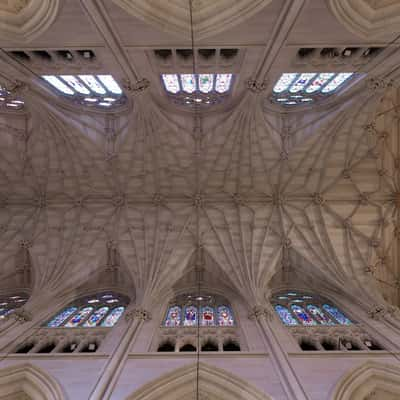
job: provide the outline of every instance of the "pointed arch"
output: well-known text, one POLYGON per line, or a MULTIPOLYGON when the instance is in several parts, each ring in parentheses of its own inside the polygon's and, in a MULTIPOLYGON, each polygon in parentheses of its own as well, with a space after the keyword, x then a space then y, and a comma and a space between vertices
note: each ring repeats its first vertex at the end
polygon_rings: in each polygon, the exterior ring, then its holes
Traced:
POLYGON ((25 363, 0 369, 0 394, 6 398, 11 398, 22 394, 27 396, 33 400, 64 400, 66 399, 60 386, 56 380, 41 369, 34 365, 25 363))
POLYGON ((345 374, 340 381, 334 390, 332 400, 360 400, 370 398, 382 399, 386 398, 391 399, 400 393, 400 368, 394 365, 374 362, 375 361, 368 361, 345 374), (384 393, 386 397, 380 397, 379 393, 384 393))
MULTIPOLYGON (((199 376, 201 397, 206 399, 210 398, 218 400, 273 400, 270 396, 266 395, 242 379, 226 371, 216 367, 200 363, 200 369, 199 376)), ((126 398, 126 400, 157 400, 161 398, 164 400, 172 400, 183 399, 187 400, 194 399, 196 388, 196 364, 191 364, 175 370, 147 384, 126 398)))

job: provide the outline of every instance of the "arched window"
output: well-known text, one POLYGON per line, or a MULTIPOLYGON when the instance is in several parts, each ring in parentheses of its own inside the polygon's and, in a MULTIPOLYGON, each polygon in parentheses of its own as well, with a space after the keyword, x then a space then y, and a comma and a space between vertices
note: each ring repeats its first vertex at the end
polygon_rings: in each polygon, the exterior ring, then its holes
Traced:
POLYGON ((215 297, 206 295, 199 296, 183 295, 176 299, 168 309, 163 324, 164 327, 190 327, 197 326, 198 320, 200 318, 200 327, 214 327, 223 326, 227 327, 236 325, 231 308, 226 301, 218 296, 215 297), (200 306, 200 316, 198 316, 198 306, 200 306))
POLYGON ((11 314, 18 308, 22 307, 28 300, 29 296, 27 294, 23 293, 17 293, 19 294, 15 294, 4 296, 0 296, 0 319, 2 319, 11 314))
POLYGON ((328 302, 324 299, 317 296, 312 296, 294 292, 284 292, 273 297, 272 302, 275 310, 280 319, 285 325, 292 326, 301 325, 306 326, 329 325, 350 325, 352 324, 351 320, 344 315, 339 309, 328 302))
POLYGON ((125 310, 126 306, 129 302, 128 298, 115 293, 105 292, 82 298, 69 305, 47 322, 45 326, 52 328, 73 328, 80 327, 84 328, 105 327, 111 327, 115 325, 125 310))
POLYGON ((326 97, 338 92, 351 82, 363 76, 364 75, 348 72, 325 72, 321 73, 315 72, 309 72, 305 73, 283 73, 275 84, 272 91, 271 102, 285 106, 293 106, 305 104, 311 104, 326 97))

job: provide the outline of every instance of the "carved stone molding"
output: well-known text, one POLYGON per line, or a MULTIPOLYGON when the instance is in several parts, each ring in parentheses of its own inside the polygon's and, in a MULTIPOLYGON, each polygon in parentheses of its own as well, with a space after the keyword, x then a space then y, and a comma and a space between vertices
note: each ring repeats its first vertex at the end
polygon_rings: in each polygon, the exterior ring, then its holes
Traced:
POLYGON ((20 309, 17 309, 7 317, 10 318, 11 318, 18 322, 22 324, 23 323, 31 321, 32 319, 33 318, 31 313, 22 308, 18 308, 20 309))
POLYGON ((400 310, 396 307, 388 305, 384 305, 380 304, 382 305, 376 305, 372 306, 370 310, 368 312, 368 316, 372 319, 377 320, 381 320, 387 316, 396 317, 394 318, 399 318, 400 314, 400 310))
POLYGON ((389 88, 393 87, 394 82, 390 79, 383 78, 377 77, 371 77, 366 81, 367 87, 371 90, 375 92, 379 92, 384 91, 389 88))
POLYGON ((148 88, 150 87, 150 82, 148 79, 144 78, 135 82, 131 82, 129 79, 125 79, 122 84, 123 88, 129 93, 133 94, 137 94, 143 92, 148 88))
POLYGON ((151 320, 151 313, 145 309, 139 307, 125 313, 125 320, 129 322, 135 320, 135 319, 145 321, 151 320))
POLYGON ((267 86, 267 81, 265 80, 261 82, 253 79, 250 79, 246 81, 246 86, 248 90, 254 93, 260 93, 266 90, 267 86))
POLYGON ((254 306, 249 314, 249 319, 254 320, 258 320, 262 318, 266 318, 267 320, 271 320, 274 314, 274 312, 271 305, 257 305, 255 306, 254 306))

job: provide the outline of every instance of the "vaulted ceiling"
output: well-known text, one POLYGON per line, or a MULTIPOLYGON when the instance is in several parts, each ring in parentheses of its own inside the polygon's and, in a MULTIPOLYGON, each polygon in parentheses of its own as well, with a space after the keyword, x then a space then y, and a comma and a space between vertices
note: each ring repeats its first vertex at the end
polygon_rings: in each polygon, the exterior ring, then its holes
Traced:
POLYGON ((19 89, 26 104, 23 112, 0 112, 0 275, 3 288, 26 284, 16 279, 23 268, 32 267, 34 291, 48 290, 59 294, 97 282, 106 285, 111 283, 136 292, 138 301, 149 302, 169 292, 198 263, 206 264, 207 273, 239 294, 251 306, 262 303, 273 286, 297 283, 344 292, 372 305, 386 300, 397 305, 399 284, 398 253, 400 192, 399 91, 395 84, 399 58, 394 28, 370 41, 354 33, 331 7, 340 3, 343 13, 350 1, 239 1, 235 7, 223 7, 227 2, 194 1, 195 45, 211 48, 239 48, 239 57, 226 66, 217 63, 203 67, 199 59, 199 72, 234 72, 236 76, 232 97, 222 105, 196 112, 173 105, 164 93, 159 74, 168 71, 185 72, 192 66, 177 58, 171 65, 160 64, 152 50, 190 48, 186 2, 176 0, 166 9, 164 2, 67 0, 49 15, 49 27, 27 42, 20 31, 1 39, 0 70, 5 85, 17 79, 27 84, 19 89), (356 71, 367 75, 348 90, 314 106, 295 109, 282 108, 269 102, 272 85, 283 71, 356 71), (72 104, 50 91, 37 76, 44 73, 66 73, 111 73, 123 85, 130 102, 121 112, 96 112, 72 104), (376 57, 361 63, 344 59, 300 60, 296 55, 299 47, 363 48, 374 45, 385 48, 376 57), (62 50, 92 49, 97 57, 91 64, 40 60, 34 50, 62 50), (16 51, 25 51, 32 55, 30 63, 15 58, 16 51), (111 274, 117 269, 120 276, 115 280, 111 274))

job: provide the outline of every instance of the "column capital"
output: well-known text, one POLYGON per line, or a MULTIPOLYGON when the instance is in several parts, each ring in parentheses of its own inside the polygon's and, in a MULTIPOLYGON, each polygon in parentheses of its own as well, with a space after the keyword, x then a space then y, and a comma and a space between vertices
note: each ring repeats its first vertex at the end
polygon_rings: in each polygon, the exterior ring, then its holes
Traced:
POLYGON ((125 317, 126 321, 140 320, 145 321, 151 320, 151 313, 147 310, 141 307, 137 307, 125 313, 125 317))
POLYGON ((249 319, 254 319, 259 320, 263 318, 268 319, 266 320, 271 320, 274 312, 271 305, 262 305, 258 304, 254 306, 249 314, 249 319))

